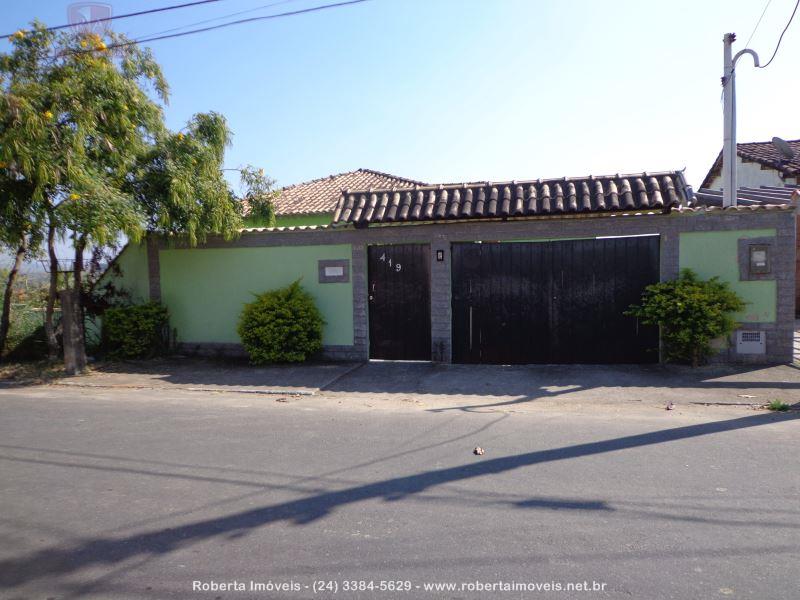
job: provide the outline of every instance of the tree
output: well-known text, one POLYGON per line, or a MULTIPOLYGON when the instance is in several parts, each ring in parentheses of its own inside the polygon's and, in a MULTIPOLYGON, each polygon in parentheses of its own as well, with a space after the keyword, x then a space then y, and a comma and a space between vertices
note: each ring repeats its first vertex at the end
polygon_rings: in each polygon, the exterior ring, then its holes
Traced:
POLYGON ((274 207, 274 201, 279 193, 273 190, 275 181, 265 175, 264 170, 248 165, 240 169, 240 182, 244 189, 242 205, 247 207, 248 212, 247 216, 263 226, 274 226, 276 222, 274 207))
POLYGON ((196 114, 181 132, 165 135, 139 157, 126 187, 144 210, 147 217, 146 227, 149 232, 162 235, 180 235, 185 237, 191 246, 204 241, 208 233, 219 233, 229 239, 242 228, 242 220, 240 207, 222 175, 225 148, 230 142, 231 134, 224 117, 218 113, 196 114))
MULTIPOLYGON (((57 350, 53 317, 58 281, 58 262, 55 251, 56 238, 71 234, 74 250, 73 289, 82 290, 84 254, 89 247, 114 243, 121 235, 137 242, 147 231, 184 236, 192 246, 212 232, 231 238, 242 226, 241 208, 222 177, 222 160, 231 136, 223 117, 215 113, 195 115, 182 133, 169 132, 164 123, 163 108, 168 98, 168 86, 151 52, 108 30, 105 34, 47 31, 43 24, 34 21, 31 31, 17 31, 11 38, 12 52, 0 55, 0 167, 8 181, 24 182, 28 193, 14 200, 21 206, 8 210, 39 216, 26 222, 34 239, 46 239, 51 275, 45 325, 51 357, 57 350)), ((76 298, 79 323, 83 323, 80 292, 76 298)))
POLYGON ((41 241, 37 226, 38 216, 32 212, 34 204, 29 201, 32 192, 25 180, 10 177, 4 165, 0 162, 0 248, 10 251, 15 256, 11 268, 4 274, 6 281, 0 317, 0 358, 2 358, 10 330, 11 305, 14 285, 24 261, 37 251, 41 241))
MULTIPOLYGON (((31 212, 44 215, 42 223, 30 223, 45 228, 51 272, 51 286, 46 315, 46 330, 52 356, 56 350, 52 319, 56 293, 58 265, 54 246, 57 237, 71 229, 75 248, 74 289, 80 290, 84 250, 89 243, 103 244, 123 233, 136 240, 141 234, 144 214, 132 196, 121 189, 130 166, 151 141, 163 133, 162 107, 148 97, 147 86, 164 102, 167 94, 166 82, 149 52, 134 45, 121 45, 112 51, 98 34, 72 33, 55 34, 36 21, 31 32, 19 31, 11 36, 12 52, 0 56, 0 84, 4 93, 0 113, 0 158, 10 179, 24 181, 31 194, 18 200, 36 207, 31 212)), ((108 32, 110 44, 124 44, 124 39, 108 32)))

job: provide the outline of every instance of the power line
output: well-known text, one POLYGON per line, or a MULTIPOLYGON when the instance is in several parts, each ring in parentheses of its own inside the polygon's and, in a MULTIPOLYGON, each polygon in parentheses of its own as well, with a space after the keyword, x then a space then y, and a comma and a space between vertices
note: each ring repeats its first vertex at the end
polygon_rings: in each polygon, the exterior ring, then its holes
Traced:
MULTIPOLYGON (((188 31, 133 40, 117 43, 107 45, 103 50, 110 50, 115 48, 126 47, 139 44, 190 35, 219 29, 235 25, 246 23, 292 16, 356 4, 368 1, 369 0, 349 0, 341 2, 323 5, 258 17, 253 17, 192 30, 188 31)), ((57 56, 63 56, 71 54, 85 54, 97 51, 97 49, 88 49, 86 50, 69 50, 57 56)))
POLYGON ((755 34, 772 0, 767 0, 763 10, 758 20, 755 25, 753 30, 744 46, 748 47, 750 42, 755 34))
POLYGON ((261 10, 278 5, 297 1, 295 0, 280 0, 254 8, 227 14, 212 18, 191 23, 169 29, 151 33, 141 37, 146 37, 155 36, 176 31, 187 28, 212 22, 261 10))
POLYGON ((132 45, 132 43, 141 43, 184 36, 223 28, 230 26, 252 22, 296 15, 361 3, 368 0, 348 0, 335 3, 317 6, 264 16, 247 18, 211 26, 163 36, 149 37, 131 42, 125 43, 120 45, 132 45))
POLYGON ((798 0, 796 3, 791 15, 779 38, 778 42, 773 53, 768 62, 759 68, 764 68, 768 67, 770 63, 774 60, 780 47, 784 35, 788 29, 791 24, 800 4, 800 0, 798 0))
MULTIPOLYGON (((74 23, 60 25, 46 28, 45 31, 54 31, 78 25, 87 25, 132 17, 161 12, 183 8, 217 2, 222 0, 198 0, 193 2, 152 9, 103 18, 86 21, 78 24, 74 23)), ((13 33, 9 33, 1 35, 0 37, 7 37, 13 35, 13 33)))

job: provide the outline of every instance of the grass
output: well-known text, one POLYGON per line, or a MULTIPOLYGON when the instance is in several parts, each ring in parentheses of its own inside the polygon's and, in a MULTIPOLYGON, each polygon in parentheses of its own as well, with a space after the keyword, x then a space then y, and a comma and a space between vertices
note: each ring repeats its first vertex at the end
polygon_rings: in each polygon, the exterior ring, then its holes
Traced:
POLYGON ((766 406, 767 409, 773 411, 781 411, 781 412, 789 410, 790 406, 786 403, 778 399, 772 401, 768 404, 766 406))

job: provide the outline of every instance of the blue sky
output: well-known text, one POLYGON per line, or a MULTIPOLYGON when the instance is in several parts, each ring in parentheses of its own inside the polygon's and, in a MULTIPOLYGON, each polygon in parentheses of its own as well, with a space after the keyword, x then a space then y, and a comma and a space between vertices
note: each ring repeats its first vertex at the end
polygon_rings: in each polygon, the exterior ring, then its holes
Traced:
MULTIPOLYGON (((736 31, 742 49, 765 5, 765 0, 578 1, 452 0, 373 0, 354 6, 245 25, 150 44, 173 89, 166 118, 176 130, 195 112, 214 110, 226 115, 235 137, 226 159, 229 167, 249 163, 262 167, 282 186, 363 166, 430 182, 492 179, 496 180, 686 168, 689 182, 697 186, 722 145, 721 65, 723 32, 736 31)), ((744 59, 737 70, 739 141, 769 140, 773 135, 800 139, 798 59, 800 55, 800 17, 786 35, 778 57, 768 69, 756 70, 744 59)), ((208 5, 118 21, 115 28, 135 37, 267 4, 270 0, 226 0, 208 5)), ((52 0, 6 3, 0 18, 1 29, 12 31, 36 17, 51 25, 65 23, 68 2, 52 0)), ((772 0, 751 45, 766 62, 793 7, 794 0, 772 0)), ((179 2, 171 0, 143 2, 112 0, 115 15, 179 2)), ((332 0, 294 0, 240 18, 322 4, 332 0)))

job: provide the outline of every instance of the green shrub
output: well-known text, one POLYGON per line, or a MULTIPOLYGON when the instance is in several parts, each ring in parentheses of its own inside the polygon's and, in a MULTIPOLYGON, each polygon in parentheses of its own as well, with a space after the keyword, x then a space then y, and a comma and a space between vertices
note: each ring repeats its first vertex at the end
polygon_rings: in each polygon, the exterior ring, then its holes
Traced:
POLYGON ((322 334, 324 321, 312 298, 300 285, 298 280, 286 287, 256 295, 255 301, 245 305, 238 324, 238 332, 244 346, 248 353, 253 364, 260 364, 282 362, 301 362, 322 349, 322 334))
POLYGON ((169 332, 167 308, 157 303, 152 303, 108 308, 102 315, 102 347, 107 356, 112 359, 126 359, 149 358, 166 353, 169 348, 169 332))
POLYGON ((706 281, 700 279, 690 269, 684 269, 677 280, 658 283, 648 286, 643 294, 641 304, 632 306, 626 314, 638 317, 646 324, 660 325, 666 361, 688 363, 696 367, 715 352, 711 346, 712 340, 721 337, 727 338, 737 325, 731 314, 744 309, 745 304, 738 295, 716 277, 706 281))
POLYGON ((10 340, 7 353, 2 357, 9 362, 27 362, 47 359, 48 351, 47 340, 43 326, 40 325, 30 330, 22 337, 16 337, 10 340))
MULTIPOLYGON (((10 315, 10 327, 4 351, 0 353, 3 360, 12 361, 29 361, 46 359, 48 352, 43 325, 44 312, 35 310, 34 306, 26 304, 12 304, 10 315)), ((2 304, 2 294, 0 294, 0 304, 2 304)))
POLYGON ((784 411, 788 411, 790 407, 787 403, 777 399, 775 399, 765 406, 769 410, 782 412, 784 411))

